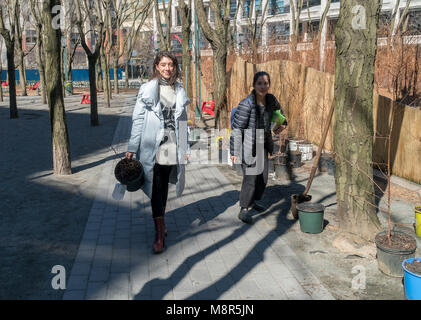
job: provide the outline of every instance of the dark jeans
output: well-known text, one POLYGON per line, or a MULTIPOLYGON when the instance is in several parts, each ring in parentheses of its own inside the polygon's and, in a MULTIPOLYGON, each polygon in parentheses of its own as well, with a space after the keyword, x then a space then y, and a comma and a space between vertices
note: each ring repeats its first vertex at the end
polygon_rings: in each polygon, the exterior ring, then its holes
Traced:
POLYGON ((262 173, 258 175, 246 175, 246 171, 247 165, 242 164, 243 178, 242 186, 240 194, 240 208, 246 208, 251 207, 255 200, 259 200, 262 198, 268 179, 268 154, 265 149, 264 167, 262 173))
POLYGON ((151 204, 152 208, 153 218, 163 217, 165 213, 166 206, 168 195, 169 179, 171 171, 176 166, 172 165, 160 165, 156 163, 153 170, 153 178, 152 193, 151 204))

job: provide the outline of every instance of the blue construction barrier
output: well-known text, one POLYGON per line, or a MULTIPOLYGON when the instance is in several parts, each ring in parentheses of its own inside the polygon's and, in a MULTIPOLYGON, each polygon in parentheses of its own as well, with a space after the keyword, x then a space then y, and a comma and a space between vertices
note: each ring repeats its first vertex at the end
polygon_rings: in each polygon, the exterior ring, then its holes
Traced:
MULTIPOLYGON (((89 74, 88 69, 73 69, 72 71, 72 75, 73 81, 89 81, 89 74)), ((32 82, 36 82, 40 80, 39 73, 38 69, 27 69, 26 72, 26 76, 28 83, 32 82)), ((7 81, 7 70, 2 70, 1 75, 1 80, 2 82, 7 81)), ((123 75, 124 69, 119 67, 118 72, 118 78, 119 80, 123 79, 123 75)), ((20 79, 18 70, 15 70, 15 77, 16 81, 19 81, 20 79)), ((110 76, 111 80, 114 80, 114 70, 110 68, 110 76)))

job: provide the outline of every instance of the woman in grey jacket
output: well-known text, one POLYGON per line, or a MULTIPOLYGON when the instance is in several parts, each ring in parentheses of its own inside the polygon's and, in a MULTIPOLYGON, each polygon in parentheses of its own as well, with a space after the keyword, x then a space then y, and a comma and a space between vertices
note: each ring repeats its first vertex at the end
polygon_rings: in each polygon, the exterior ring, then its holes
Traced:
MULTIPOLYGON (((270 86, 270 77, 268 73, 262 71, 255 74, 253 81, 253 90, 251 94, 240 102, 233 116, 232 123, 232 132, 230 140, 230 153, 233 163, 242 163, 243 175, 243 180, 240 195, 240 211, 238 218, 246 223, 252 223, 252 218, 249 209, 251 207, 258 211, 263 211, 266 209, 254 201, 260 200, 263 194, 267 183, 268 175, 268 154, 273 154, 273 146, 271 126, 271 121, 274 111, 279 110, 283 113, 280 104, 274 95, 268 93, 270 86)), ((274 133, 278 134, 286 127, 286 123, 278 128, 274 133)))
POLYGON ((151 200, 152 211, 155 227, 155 240, 152 248, 156 254, 164 251, 166 231, 164 217, 168 195, 168 189, 169 183, 176 184, 176 194, 180 197, 184 189, 185 177, 185 165, 189 155, 189 150, 187 124, 187 107, 190 102, 181 84, 177 82, 179 75, 178 63, 174 55, 168 52, 158 52, 153 65, 153 79, 140 87, 132 119, 132 129, 126 158, 132 159, 135 153, 143 167, 145 179, 142 189, 151 200))

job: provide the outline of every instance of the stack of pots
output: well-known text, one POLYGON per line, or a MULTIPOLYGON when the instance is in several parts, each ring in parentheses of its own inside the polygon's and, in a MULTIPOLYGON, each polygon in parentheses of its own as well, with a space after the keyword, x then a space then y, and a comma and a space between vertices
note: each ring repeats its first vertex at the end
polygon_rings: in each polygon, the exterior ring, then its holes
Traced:
POLYGON ((301 152, 302 156, 302 161, 305 161, 312 160, 313 156, 313 147, 312 143, 308 142, 304 142, 300 144, 299 145, 299 151, 301 152))
POLYGON ((313 146, 311 142, 306 141, 303 139, 290 139, 289 142, 288 147, 291 154, 295 155, 296 153, 300 153, 300 162, 302 161, 306 161, 314 159, 313 158, 313 146))

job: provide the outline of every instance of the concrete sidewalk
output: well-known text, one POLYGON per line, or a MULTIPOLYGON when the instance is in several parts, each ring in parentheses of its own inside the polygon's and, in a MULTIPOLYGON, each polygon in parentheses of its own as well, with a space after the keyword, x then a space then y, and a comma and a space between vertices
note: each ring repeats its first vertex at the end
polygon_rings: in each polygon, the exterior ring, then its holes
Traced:
MULTIPOLYGON (((108 161, 104 167, 98 185, 96 195, 67 285, 63 299, 257 299, 334 299, 321 282, 299 258, 284 239, 284 235, 295 222, 283 219, 289 207, 285 200, 272 197, 269 209, 262 215, 256 216, 254 225, 246 225, 238 220, 238 192, 216 166, 199 164, 192 158, 186 173, 186 188, 181 198, 175 197, 175 186, 170 187, 166 218, 168 232, 165 251, 159 255, 152 254, 154 231, 150 202, 143 192, 126 193, 121 201, 112 198, 116 183, 113 172, 117 159, 108 161), (276 224, 268 223, 266 217, 276 224)), ((131 126, 132 105, 124 109, 115 133, 113 144, 117 153, 122 154, 126 149, 131 126)))

